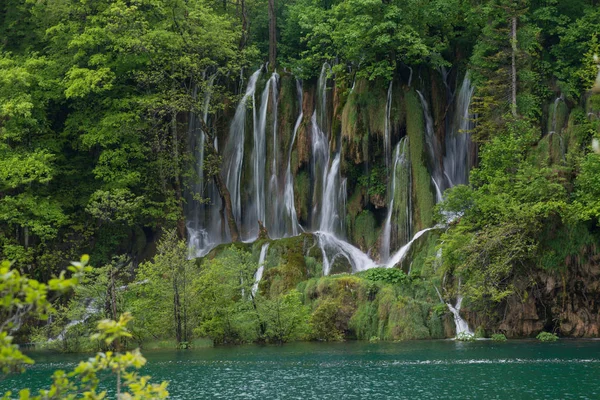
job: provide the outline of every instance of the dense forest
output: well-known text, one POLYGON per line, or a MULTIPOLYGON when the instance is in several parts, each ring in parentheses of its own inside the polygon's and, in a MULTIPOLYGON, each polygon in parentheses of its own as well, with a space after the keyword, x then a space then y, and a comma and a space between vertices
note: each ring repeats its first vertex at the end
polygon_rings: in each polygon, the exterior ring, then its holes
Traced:
POLYGON ((600 335, 600 158, 592 145, 600 136, 600 2, 592 0, 27 0, 4 0, 0 6, 0 258, 30 277, 46 282, 86 253, 93 268, 87 283, 55 300, 59 313, 47 323, 28 320, 19 340, 43 342, 68 350, 88 349, 99 344, 82 336, 99 319, 133 313, 133 342, 171 341, 184 348, 200 337, 223 343, 358 339, 387 340, 451 337, 470 328, 478 335, 534 336, 545 330, 564 336, 593 337, 600 335))

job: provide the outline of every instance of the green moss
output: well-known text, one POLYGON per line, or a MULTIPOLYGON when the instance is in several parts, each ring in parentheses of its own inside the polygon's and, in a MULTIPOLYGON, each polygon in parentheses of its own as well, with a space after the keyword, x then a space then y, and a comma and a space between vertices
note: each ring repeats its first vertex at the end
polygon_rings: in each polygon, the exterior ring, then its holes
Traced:
POLYGON ((391 307, 388 326, 387 330, 388 332, 387 336, 394 340, 427 339, 431 337, 429 330, 425 325, 425 321, 428 316, 428 308, 425 304, 408 297, 400 297, 396 303, 391 307))
POLYGON ((369 210, 364 210, 356 217, 354 225, 352 228, 352 242, 364 251, 365 251, 373 247, 376 243, 379 232, 376 226, 376 221, 374 216, 369 210))
POLYGON ((531 158, 532 156, 532 161, 535 165, 540 166, 548 165, 550 162, 550 144, 549 137, 550 136, 546 135, 539 141, 537 145, 532 151, 531 158))
POLYGON ((415 205, 414 214, 415 229, 420 230, 426 227, 431 226, 433 217, 433 208, 435 204, 434 195, 432 189, 431 177, 427 169, 425 146, 425 128, 422 109, 418 99, 412 90, 405 95, 405 102, 407 119, 406 124, 409 139, 410 153, 410 158, 412 173, 413 204, 415 205))
POLYGON ((403 150, 409 161, 408 163, 397 163, 395 172, 396 182, 395 181, 396 189, 394 195, 394 200, 393 221, 396 223, 391 227, 396 230, 396 235, 391 235, 398 238, 395 248, 408 242, 413 235, 411 224, 412 216, 406 211, 411 209, 411 174, 410 151, 410 142, 408 145, 405 143, 403 150))
POLYGON ((446 308, 439 312, 439 300, 422 288, 420 283, 406 278, 399 283, 390 283, 386 281, 375 281, 364 278, 369 274, 363 273, 356 275, 338 275, 312 279, 300 283, 297 288, 303 294, 305 303, 309 305, 313 311, 313 321, 315 325, 314 339, 325 340, 338 340, 340 332, 345 338, 355 338, 368 341, 371 337, 377 337, 383 340, 406 340, 410 339, 441 338, 444 334, 442 321, 446 308), (338 309, 334 316, 333 308, 338 309))
POLYGON ((294 193, 296 210, 300 215, 300 220, 306 224, 308 221, 310 202, 310 179, 307 172, 303 171, 297 175, 294 180, 294 193))

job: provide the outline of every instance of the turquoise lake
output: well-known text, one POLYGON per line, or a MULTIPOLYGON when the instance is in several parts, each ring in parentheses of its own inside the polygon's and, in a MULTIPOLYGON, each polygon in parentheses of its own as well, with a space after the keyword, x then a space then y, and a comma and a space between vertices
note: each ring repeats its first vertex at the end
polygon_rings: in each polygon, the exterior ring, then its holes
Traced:
MULTIPOLYGON (((348 342, 342 343, 294 343, 281 346, 243 346, 210 348, 187 351, 144 351, 148 363, 143 372, 152 376, 154 381, 168 380, 172 399, 425 399, 600 399, 600 340, 564 340, 554 343, 540 343, 533 341, 510 341, 503 343, 484 341, 466 343, 449 341, 420 341, 389 343, 348 342)), ((37 363, 22 375, 12 375, 0 381, 0 393, 9 390, 17 391, 22 387, 42 388, 48 385, 51 372, 56 369, 71 369, 85 356, 42 353, 33 353, 37 363)))

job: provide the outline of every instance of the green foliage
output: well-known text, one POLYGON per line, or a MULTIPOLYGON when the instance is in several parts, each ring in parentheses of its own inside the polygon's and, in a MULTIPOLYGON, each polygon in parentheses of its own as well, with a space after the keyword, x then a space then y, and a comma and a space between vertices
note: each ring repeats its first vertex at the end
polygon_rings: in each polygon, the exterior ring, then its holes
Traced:
POLYGON ((302 298, 301 293, 295 290, 294 290, 271 299, 261 299, 258 303, 258 310, 261 322, 265 325, 264 333, 264 337, 268 342, 281 343, 302 339, 307 336, 309 328, 309 308, 302 303, 302 298))
POLYGON ((139 342, 151 338, 155 339, 175 337, 178 342, 188 342, 191 338, 193 329, 197 323, 199 303, 199 295, 194 286, 199 272, 194 261, 188 259, 188 249, 186 243, 178 239, 175 231, 166 231, 158 244, 157 253, 153 260, 142 264, 138 267, 136 279, 129 287, 126 302, 126 306, 136 318, 133 328, 134 335, 139 342))
POLYGON ((382 166, 378 166, 371 169, 370 173, 367 175, 361 175, 358 180, 358 185, 359 185, 367 189, 368 196, 379 195, 384 195, 387 189, 386 182, 387 182, 386 175, 386 168, 382 166))
MULTIPOLYGON (((168 397, 167 383, 149 384, 149 377, 139 375, 135 370, 140 369, 146 361, 139 351, 121 353, 109 351, 83 361, 70 373, 59 370, 54 372, 52 386, 47 390, 41 390, 38 396, 32 394, 29 389, 22 389, 19 393, 19 399, 74 399, 82 396, 87 399, 104 399, 107 391, 98 392, 99 379, 108 373, 117 377, 116 393, 118 397, 134 399, 163 399, 168 397)), ((74 262, 69 269, 72 273, 72 278, 65 278, 63 271, 60 276, 49 281, 47 285, 22 275, 16 270, 12 269, 9 263, 3 262, 0 267, 0 292, 3 298, 0 311, 6 320, 0 326, 0 365, 3 373, 23 371, 22 364, 33 364, 33 360, 21 353, 6 330, 16 331, 24 318, 33 318, 46 319, 50 313, 55 311, 48 299, 49 291, 63 292, 72 288, 79 284, 85 273, 91 271, 87 264, 89 256, 83 256, 80 262, 74 262)), ((90 339, 100 340, 109 345, 118 345, 118 340, 132 336, 126 327, 132 316, 126 312, 117 320, 102 320, 98 325, 98 332, 90 339)), ((10 400, 12 393, 7 391, 2 398, 10 400)))
POLYGON ((338 313, 339 305, 334 299, 324 299, 318 306, 311 316, 311 327, 313 338, 315 339, 327 341, 339 341, 343 339, 343 331, 339 328, 338 313))
POLYGON ((495 333, 497 334, 492 334, 491 339, 492 341, 497 342, 506 342, 507 340, 506 336, 505 335, 500 333, 495 333))
MULTIPOLYGON (((204 260, 199 273, 194 283, 195 290, 200 295, 198 303, 203 306, 198 310, 200 321, 196 331, 199 335, 209 337, 216 343, 231 343, 250 342, 257 339, 259 331, 259 321, 251 300, 248 299, 254 281, 253 277, 257 263, 250 253, 243 251, 232 246, 219 257, 212 260, 204 260)), ((284 307, 282 303, 277 307, 284 307)))
POLYGON ((401 270, 393 268, 373 268, 368 270, 361 274, 361 276, 368 280, 385 282, 394 285, 408 282, 408 276, 401 270))
POLYGON ((548 332, 540 332, 536 337, 536 339, 542 342, 554 342, 558 340, 559 338, 556 334, 548 332))

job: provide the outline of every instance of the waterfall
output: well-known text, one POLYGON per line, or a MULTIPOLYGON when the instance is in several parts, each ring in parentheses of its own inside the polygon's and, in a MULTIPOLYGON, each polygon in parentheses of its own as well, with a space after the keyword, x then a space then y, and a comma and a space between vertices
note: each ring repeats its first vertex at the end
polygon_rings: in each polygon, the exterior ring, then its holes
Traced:
POLYGON ((328 63, 324 63, 321 70, 320 75, 317 82, 317 91, 318 103, 316 108, 319 112, 318 118, 318 122, 320 127, 324 132, 328 132, 329 130, 327 112, 327 86, 328 72, 332 69, 328 63))
POLYGON ((405 258, 413 243, 418 239, 425 233, 431 230, 436 229, 436 226, 431 228, 427 228, 417 232, 414 236, 407 244, 400 248, 386 264, 386 268, 393 268, 405 258))
POLYGON ((561 101, 562 101, 563 97, 562 95, 558 97, 557 97, 554 102, 553 113, 551 129, 549 133, 550 135, 556 133, 557 133, 557 116, 558 106, 561 101))
POLYGON ((332 233, 336 232, 336 223, 343 219, 343 215, 341 214, 339 198, 339 178, 340 156, 340 152, 338 152, 333 161, 330 168, 325 170, 323 178, 325 190, 324 188, 322 199, 321 219, 319 227, 320 231, 332 233))
POLYGON ((444 158, 444 167, 449 187, 452 187, 459 184, 467 184, 471 164, 471 151, 472 145, 470 132, 474 129, 473 117, 470 113, 470 106, 472 98, 474 92, 474 88, 471 83, 468 71, 465 75, 461 88, 456 99, 454 120, 446 138, 446 154, 444 158))
MULTIPOLYGON (((213 214, 211 205, 220 202, 216 188, 212 180, 205 182, 204 177, 205 140, 205 132, 198 126, 196 113, 190 112, 188 129, 191 148, 195 149, 195 154, 197 181, 192 183, 192 192, 186 194, 186 201, 188 205, 186 226, 189 239, 189 248, 190 256, 200 257, 204 255, 216 245, 218 235, 210 234, 217 231, 212 227, 219 221, 213 214), (208 199, 208 205, 198 201, 195 196, 208 199)), ((209 110, 214 84, 217 74, 215 73, 208 78, 202 105, 202 117, 204 122, 208 124, 209 110)), ((194 86, 193 97, 197 98, 198 87, 194 86)))
POLYGON ((294 236, 298 235, 300 226, 298 222, 294 199, 294 185, 293 176, 291 172, 291 160, 293 147, 299 127, 303 119, 303 107, 302 103, 303 99, 302 88, 300 81, 296 81, 298 101, 300 111, 294 127, 292 138, 290 142, 288 153, 288 160, 285 178, 284 196, 285 220, 289 225, 286 229, 286 235, 290 235, 294 236))
MULTIPOLYGON (((273 86, 276 94, 278 77, 277 73, 273 73, 270 79, 268 80, 261 96, 261 101, 257 122, 255 113, 253 137, 254 143, 251 161, 252 168, 253 194, 253 202, 247 205, 243 220, 244 225, 248 233, 247 238, 252 239, 258 236, 257 220, 266 224, 265 173, 266 175, 266 142, 267 112, 273 86)), ((277 100, 274 96, 275 103, 277 100)))
POLYGON ((101 312, 103 308, 99 306, 97 300, 92 298, 86 298, 83 302, 87 303, 85 308, 83 314, 80 319, 70 321, 56 337, 48 339, 48 342, 51 343, 57 340, 61 341, 64 339, 67 332, 71 327, 84 323, 92 316, 101 312))
POLYGON ((320 222, 320 216, 319 211, 322 207, 323 193, 325 189, 327 173, 329 162, 329 148, 328 141, 326 136, 317 123, 317 113, 315 109, 311 118, 312 133, 311 137, 312 159, 313 193, 313 221, 312 226, 317 226, 317 222, 320 222))
MULTIPOLYGON (((261 67, 251 75, 245 94, 236 109, 233 121, 230 127, 228 140, 226 146, 222 168, 225 174, 226 185, 230 193, 231 198, 233 215, 239 226, 242 220, 241 205, 241 187, 240 189, 243 159, 247 105, 248 100, 252 101, 254 128, 256 132, 257 126, 255 92, 258 78, 261 72, 261 67)), ((257 223, 255 219, 253 226, 257 223)))
POLYGON ((321 225, 324 195, 330 160, 328 130, 327 101, 327 75, 330 70, 330 65, 324 62, 317 84, 317 100, 315 109, 311 118, 311 139, 312 161, 311 165, 312 169, 311 173, 312 183, 312 218, 311 225, 313 228, 321 225))
POLYGON ((320 231, 315 233, 318 239, 319 246, 321 249, 323 260, 323 274, 328 276, 331 271, 331 267, 336 259, 343 256, 350 264, 354 273, 366 270, 377 266, 375 262, 364 253, 354 246, 347 242, 336 237, 334 234, 320 231))
POLYGON ((269 183, 269 193, 270 213, 270 222, 268 225, 268 229, 272 236, 276 238, 282 237, 285 224, 283 220, 283 211, 280 199, 279 186, 279 161, 277 137, 278 109, 278 89, 279 75, 274 71, 272 78, 274 80, 271 86, 272 108, 272 119, 273 117, 272 128, 273 143, 272 150, 271 177, 269 183))
POLYGON ((444 188, 441 185, 443 175, 438 161, 439 149, 440 147, 434 131, 433 119, 430 112, 428 104, 421 92, 417 90, 418 95, 422 106, 425 120, 426 135, 425 137, 428 151, 432 167, 432 172, 431 176, 436 192, 436 202, 440 202, 442 199, 442 193, 444 188))
POLYGON ((268 250, 269 244, 270 243, 266 243, 262 246, 259 258, 258 268, 254 276, 255 281, 252 287, 251 291, 253 299, 255 297, 258 290, 258 286, 263 274, 264 270, 264 265, 268 250))
POLYGON ((405 195, 404 201, 406 216, 406 220, 405 235, 410 236, 410 188, 408 180, 403 182, 406 185, 397 185, 397 178, 398 169, 401 168, 401 173, 410 174, 410 167, 408 157, 408 137, 403 137, 394 150, 393 170, 391 183, 388 198, 388 210, 383 229, 380 250, 380 260, 384 262, 388 261, 390 255, 391 241, 391 235, 392 217, 394 210, 395 198, 400 195, 405 195), (397 193, 397 186, 399 190, 404 193, 397 193))
POLYGON ((391 128, 391 118, 390 120, 391 113, 392 93, 393 81, 390 81, 387 93, 386 104, 386 117, 384 123, 384 153, 386 166, 389 171, 391 145, 391 136, 390 132, 391 128))
POLYGON ((474 333, 470 329, 467 322, 460 316, 460 311, 462 303, 463 297, 459 295, 457 298, 456 305, 452 306, 450 303, 446 303, 447 307, 453 313, 456 329, 456 336, 459 337, 463 335, 474 336, 474 333))

